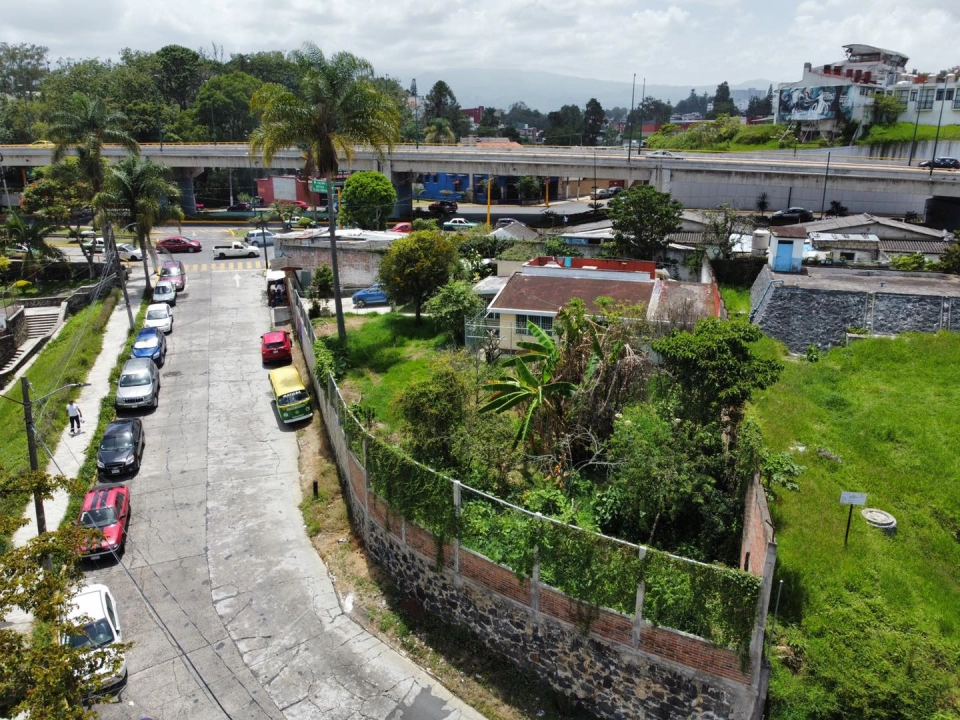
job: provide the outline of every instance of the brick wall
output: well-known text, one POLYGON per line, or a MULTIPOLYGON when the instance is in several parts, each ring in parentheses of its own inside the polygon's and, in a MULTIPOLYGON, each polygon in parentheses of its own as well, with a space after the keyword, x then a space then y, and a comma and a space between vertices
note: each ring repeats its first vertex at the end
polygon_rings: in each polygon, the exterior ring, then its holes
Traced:
MULTIPOLYGON (((338 242, 338 264, 341 286, 345 288, 358 288, 367 287, 377 281, 382 254, 372 247, 356 248, 352 248, 344 242, 338 242)), ((330 264, 331 259, 328 241, 320 240, 312 242, 303 239, 302 241, 286 241, 283 245, 284 263, 306 269, 313 273, 316 268, 323 264, 330 264)))

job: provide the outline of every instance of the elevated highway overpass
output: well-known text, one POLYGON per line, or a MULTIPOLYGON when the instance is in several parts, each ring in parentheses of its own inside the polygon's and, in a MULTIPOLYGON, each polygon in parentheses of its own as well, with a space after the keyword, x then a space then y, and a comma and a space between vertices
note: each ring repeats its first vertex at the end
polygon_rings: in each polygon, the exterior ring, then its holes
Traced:
MULTIPOLYGON (((628 153, 624 148, 524 146, 520 148, 468 146, 397 145, 381 158, 370 149, 357 148, 352 159, 341 162, 341 170, 379 170, 391 176, 402 197, 410 197, 409 187, 417 173, 462 173, 478 180, 489 174, 500 176, 534 175, 582 179, 587 190, 597 181, 624 181, 627 186, 646 182, 663 191, 668 191, 687 207, 710 208, 726 202, 741 208, 753 208, 759 193, 766 192, 772 210, 796 204, 818 211, 822 202, 840 201, 852 211, 889 215, 924 212, 926 202, 932 198, 960 206, 960 171, 926 170, 879 159, 837 156, 828 157, 826 151, 767 153, 760 157, 726 154, 684 153, 676 157, 628 153)), ((181 186, 205 168, 267 168, 261 157, 251 155, 247 144, 141 144, 142 155, 177 170, 181 186)), ((28 167, 50 164, 52 149, 9 144, 0 148, 5 167, 28 167)), ((274 170, 292 170, 302 167, 301 152, 291 149, 277 154, 268 167, 274 170)), ((106 146, 103 154, 110 160, 126 155, 120 146, 106 146)))

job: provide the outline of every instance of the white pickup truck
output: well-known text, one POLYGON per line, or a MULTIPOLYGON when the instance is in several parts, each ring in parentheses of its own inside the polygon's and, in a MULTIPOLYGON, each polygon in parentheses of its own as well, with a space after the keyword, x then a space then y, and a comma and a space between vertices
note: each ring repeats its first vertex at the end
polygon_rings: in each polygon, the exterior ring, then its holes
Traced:
POLYGON ((221 259, 229 257, 258 257, 260 252, 257 248, 240 241, 233 241, 229 244, 214 245, 213 250, 213 257, 216 259, 221 259))

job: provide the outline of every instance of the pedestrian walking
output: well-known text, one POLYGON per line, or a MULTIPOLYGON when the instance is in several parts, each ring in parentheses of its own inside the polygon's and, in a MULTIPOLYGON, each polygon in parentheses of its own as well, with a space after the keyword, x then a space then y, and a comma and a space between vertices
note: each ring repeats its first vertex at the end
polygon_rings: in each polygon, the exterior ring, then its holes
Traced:
POLYGON ((67 405, 67 412, 70 423, 70 434, 73 435, 80 432, 81 430, 80 426, 83 420, 81 410, 72 399, 67 405))

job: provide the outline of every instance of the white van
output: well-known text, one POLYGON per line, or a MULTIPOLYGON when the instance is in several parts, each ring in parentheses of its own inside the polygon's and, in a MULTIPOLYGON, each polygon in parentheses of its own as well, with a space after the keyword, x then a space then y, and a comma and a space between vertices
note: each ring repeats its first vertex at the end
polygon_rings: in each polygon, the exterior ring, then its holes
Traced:
MULTIPOLYGON (((68 616, 69 620, 80 625, 83 634, 67 636, 63 642, 81 650, 95 650, 122 643, 123 639, 114 598, 107 586, 100 584, 89 584, 80 588, 78 594, 73 598, 68 616)), ((99 664, 94 672, 100 675, 103 689, 111 688, 124 682, 127 674, 127 667, 122 652, 107 650, 114 660, 105 664, 99 664)))

